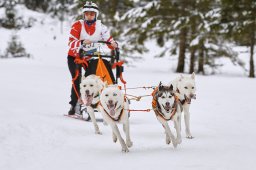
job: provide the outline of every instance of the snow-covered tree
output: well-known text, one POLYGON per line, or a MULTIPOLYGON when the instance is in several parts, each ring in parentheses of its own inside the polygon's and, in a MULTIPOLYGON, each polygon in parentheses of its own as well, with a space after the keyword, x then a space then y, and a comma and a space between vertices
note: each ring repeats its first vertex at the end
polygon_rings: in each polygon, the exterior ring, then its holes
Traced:
POLYGON ((226 34, 227 37, 241 45, 249 46, 250 48, 249 74, 249 77, 255 77, 254 59, 254 52, 256 33, 256 1, 254 0, 243 0, 239 1, 239 3, 235 0, 222 0, 222 23, 224 26, 226 34))
POLYGON ((8 46, 4 55, 3 58, 8 58, 25 57, 29 57, 30 55, 28 54, 23 46, 23 44, 18 40, 18 36, 14 34, 14 35, 11 36, 11 40, 8 42, 8 46))
POLYGON ((147 40, 154 39, 161 48, 162 46, 162 51, 159 51, 159 57, 169 54, 171 55, 176 54, 178 49, 178 61, 176 71, 179 72, 184 72, 186 55, 190 53, 190 64, 189 72, 197 71, 198 72, 204 74, 204 66, 207 65, 212 68, 216 68, 215 59, 219 57, 227 56, 234 60, 234 52, 224 45, 225 39, 221 36, 222 25, 220 25, 221 13, 220 0, 215 1, 207 0, 175 0, 171 1, 165 0, 157 0, 153 1, 141 1, 136 4, 135 7, 122 16, 122 20, 127 22, 127 30, 122 34, 127 43, 127 50, 131 52, 137 51, 141 53, 147 51, 144 44, 147 40))

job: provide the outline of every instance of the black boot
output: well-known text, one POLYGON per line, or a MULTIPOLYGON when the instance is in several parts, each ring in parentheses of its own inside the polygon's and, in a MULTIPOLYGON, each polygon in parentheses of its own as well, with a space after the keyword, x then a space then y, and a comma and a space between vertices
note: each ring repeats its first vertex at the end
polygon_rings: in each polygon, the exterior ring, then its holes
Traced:
POLYGON ((74 115, 75 113, 75 107, 71 106, 70 110, 68 111, 68 115, 74 115))

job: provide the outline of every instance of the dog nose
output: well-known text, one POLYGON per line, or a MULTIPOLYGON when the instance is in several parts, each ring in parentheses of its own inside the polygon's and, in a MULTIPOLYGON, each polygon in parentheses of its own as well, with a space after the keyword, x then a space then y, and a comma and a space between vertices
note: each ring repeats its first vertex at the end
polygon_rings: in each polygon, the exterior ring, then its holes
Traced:
POLYGON ((166 106, 170 106, 170 102, 166 102, 166 106))
POLYGON ((109 100, 108 102, 110 105, 113 104, 113 100, 109 100))
POLYGON ((196 98, 196 94, 190 94, 190 98, 194 98, 195 99, 196 98))
POLYGON ((89 90, 86 90, 85 92, 88 96, 89 94, 89 90))

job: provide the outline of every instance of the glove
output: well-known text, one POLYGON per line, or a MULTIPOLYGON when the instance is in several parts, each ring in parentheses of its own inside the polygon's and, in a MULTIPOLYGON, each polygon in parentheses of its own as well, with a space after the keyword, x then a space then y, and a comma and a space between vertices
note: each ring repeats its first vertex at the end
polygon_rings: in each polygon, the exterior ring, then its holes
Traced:
POLYGON ((92 43, 90 40, 83 40, 83 41, 82 45, 85 46, 92 43))
POLYGON ((75 58, 74 62, 77 64, 83 64, 85 62, 83 60, 79 58, 75 58))
POLYGON ((115 48, 119 47, 118 46, 118 44, 113 40, 110 42, 112 47, 115 48))

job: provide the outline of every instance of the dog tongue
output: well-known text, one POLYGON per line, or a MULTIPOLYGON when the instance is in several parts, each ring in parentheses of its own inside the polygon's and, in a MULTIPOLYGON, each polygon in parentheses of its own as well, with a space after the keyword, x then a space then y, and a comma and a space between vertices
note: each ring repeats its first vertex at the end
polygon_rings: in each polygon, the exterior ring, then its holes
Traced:
POLYGON ((89 95, 85 96, 85 104, 86 106, 90 106, 92 103, 93 98, 92 95, 89 95))
POLYGON ((110 112, 110 115, 113 116, 115 115, 115 105, 109 105, 107 106, 110 112))
POLYGON ((115 115, 115 109, 113 108, 114 109, 110 109, 110 115, 113 116, 115 115))

